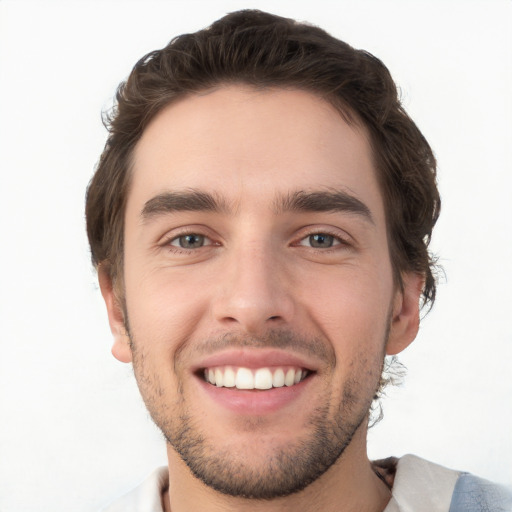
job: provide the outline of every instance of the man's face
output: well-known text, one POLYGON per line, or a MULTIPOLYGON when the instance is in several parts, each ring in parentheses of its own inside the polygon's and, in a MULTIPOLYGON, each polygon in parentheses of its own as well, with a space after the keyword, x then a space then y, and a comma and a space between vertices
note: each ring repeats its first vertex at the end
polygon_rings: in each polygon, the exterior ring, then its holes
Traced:
POLYGON ((378 186, 369 142, 363 129, 348 125, 331 105, 306 92, 279 89, 262 91, 232 86, 189 97, 163 110, 146 129, 134 153, 133 178, 126 208, 124 274, 127 321, 130 343, 121 331, 119 311, 110 315, 116 337, 113 353, 122 360, 132 360, 141 393, 152 416, 172 447, 199 478, 215 489, 233 495, 262 498, 285 495, 305 487, 334 465, 347 445, 345 458, 363 449, 367 415, 378 383, 388 338, 388 352, 397 352, 415 336, 403 328, 404 300, 394 287, 388 249, 383 201, 378 186))

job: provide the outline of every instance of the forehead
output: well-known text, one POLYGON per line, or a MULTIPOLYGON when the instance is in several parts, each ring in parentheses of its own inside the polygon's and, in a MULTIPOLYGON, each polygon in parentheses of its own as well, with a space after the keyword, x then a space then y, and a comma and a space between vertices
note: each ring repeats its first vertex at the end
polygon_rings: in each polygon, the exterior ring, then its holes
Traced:
POLYGON ((242 86, 225 86, 205 93, 191 95, 167 107, 159 113, 146 129, 134 151, 132 180, 127 209, 140 208, 152 197, 166 191, 195 189, 207 191, 222 197, 237 207, 261 206, 263 199, 297 190, 342 190, 371 205, 370 209, 382 211, 382 202, 376 179, 371 149, 366 131, 358 125, 349 125, 331 104, 308 92, 297 90, 273 89, 258 90, 242 86))

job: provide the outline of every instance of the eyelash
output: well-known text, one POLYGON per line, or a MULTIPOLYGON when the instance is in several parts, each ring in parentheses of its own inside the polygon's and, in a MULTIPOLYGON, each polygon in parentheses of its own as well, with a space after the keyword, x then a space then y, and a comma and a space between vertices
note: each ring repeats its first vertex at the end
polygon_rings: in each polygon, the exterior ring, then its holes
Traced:
POLYGON ((161 245, 166 248, 170 251, 176 254, 189 254, 195 250, 195 248, 185 248, 174 245, 172 245, 172 242, 178 241, 180 238, 192 235, 198 236, 210 241, 209 245, 202 245, 196 249, 218 245, 218 243, 213 242, 211 238, 204 234, 199 230, 187 230, 176 234, 172 235, 163 239, 161 245))
MULTIPOLYGON (((353 245, 348 241, 346 237, 341 237, 339 233, 335 233, 331 230, 327 229, 319 229, 308 232, 300 237, 298 241, 293 243, 292 246, 297 247, 305 247, 310 250, 324 254, 330 253, 338 250, 343 247, 346 248, 351 248, 353 245), (323 235, 334 238, 333 245, 328 247, 315 247, 301 243, 316 235, 323 235)), ((167 237, 162 242, 162 246, 174 254, 179 255, 189 255, 196 250, 208 247, 217 246, 221 244, 215 243, 211 238, 204 234, 199 230, 190 229, 167 237), (173 244, 173 242, 178 242, 179 239, 190 235, 195 235, 203 238, 211 243, 195 248, 183 248, 173 244)))
POLYGON ((320 251, 324 253, 335 251, 339 246, 350 247, 353 245, 345 237, 341 237, 339 233, 335 233, 327 229, 328 230, 315 230, 308 233, 304 236, 299 239, 298 243, 294 244, 296 246, 303 246, 316 251, 320 251), (331 237, 334 239, 332 246, 324 248, 301 245, 303 241, 316 235, 323 235, 331 237))

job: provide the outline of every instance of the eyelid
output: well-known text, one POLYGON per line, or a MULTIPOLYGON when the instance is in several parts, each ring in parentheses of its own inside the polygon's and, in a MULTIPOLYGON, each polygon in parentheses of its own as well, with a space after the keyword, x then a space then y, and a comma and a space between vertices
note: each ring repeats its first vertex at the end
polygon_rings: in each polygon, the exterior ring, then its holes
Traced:
MULTIPOLYGON (((212 236, 211 231, 204 226, 196 225, 198 226, 187 226, 174 228, 161 237, 158 245, 164 247, 171 247, 177 250, 187 252, 196 251, 202 247, 221 246, 222 242, 216 240, 217 237, 212 236), (170 242, 178 242, 179 238, 191 234, 203 236, 206 243, 199 248, 193 249, 183 248, 178 245, 170 242)), ((325 252, 331 249, 337 248, 339 246, 355 246, 355 242, 352 237, 345 231, 338 228, 323 226, 304 226, 300 231, 291 246, 299 246, 308 247, 307 243, 303 243, 311 236, 322 234, 334 237, 333 247, 325 248, 320 248, 310 247, 311 249, 325 252)))
POLYGON ((297 245, 308 247, 315 249, 325 250, 330 249, 339 245, 346 245, 346 242, 339 237, 326 232, 322 232, 320 233, 312 233, 300 239, 297 245), (313 247, 306 242, 313 236, 319 234, 329 236, 333 238, 333 242, 332 246, 327 247, 323 248, 317 247, 313 247))
POLYGON ((338 228, 327 227, 323 226, 314 227, 310 226, 302 229, 296 239, 297 241, 292 245, 308 247, 306 246, 308 245, 301 243, 311 236, 322 234, 332 236, 335 240, 333 246, 329 248, 310 248, 317 250, 326 251, 340 245, 349 246, 354 246, 355 242, 351 236, 346 232, 338 228))
POLYGON ((169 231, 164 235, 160 239, 157 243, 158 246, 163 247, 171 247, 174 249, 186 251, 193 251, 194 249, 183 248, 178 245, 171 244, 171 242, 176 241, 181 237, 189 235, 198 235, 204 237, 206 243, 201 247, 208 247, 217 245, 221 245, 221 243, 216 241, 216 237, 212 234, 210 229, 200 225, 177 227, 169 231))
POLYGON ((215 244, 211 238, 198 232, 186 232, 171 237, 166 241, 166 245, 171 245, 171 246, 180 248, 182 250, 193 250, 193 247, 188 249, 183 247, 177 244, 172 243, 177 241, 179 244, 179 239, 185 236, 190 235, 195 235, 203 237, 205 243, 201 247, 210 246, 215 244), (206 243, 207 241, 210 243, 206 243))

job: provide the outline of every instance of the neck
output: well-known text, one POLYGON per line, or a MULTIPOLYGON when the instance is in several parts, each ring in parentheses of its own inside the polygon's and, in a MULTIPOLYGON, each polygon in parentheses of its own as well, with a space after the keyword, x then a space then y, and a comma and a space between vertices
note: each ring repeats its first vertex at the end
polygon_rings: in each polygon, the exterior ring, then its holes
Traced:
POLYGON ((194 476, 172 447, 168 446, 169 471, 170 479, 169 489, 164 497, 165 512, 191 512, 199 510, 206 512, 262 512, 382 512, 390 499, 391 493, 382 480, 377 477, 366 454, 366 425, 363 423, 354 436, 351 442, 337 462, 332 466, 319 478, 303 490, 292 495, 271 500, 257 500, 228 496, 217 492, 204 484, 194 476))

